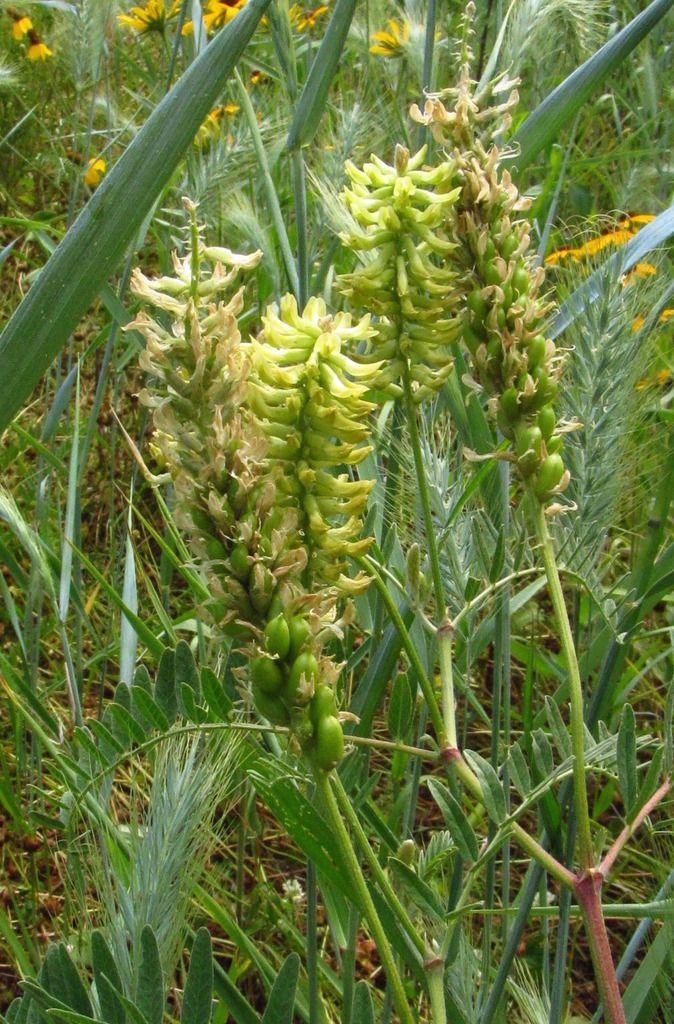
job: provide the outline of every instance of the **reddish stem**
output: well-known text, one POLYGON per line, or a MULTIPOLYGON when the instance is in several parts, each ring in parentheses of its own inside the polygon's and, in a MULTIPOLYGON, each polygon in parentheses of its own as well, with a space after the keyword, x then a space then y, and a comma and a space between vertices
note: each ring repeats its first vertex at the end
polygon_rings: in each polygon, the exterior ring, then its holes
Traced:
POLYGON ((666 795, 672 785, 672 780, 666 779, 642 808, 632 822, 626 825, 614 842, 599 866, 599 870, 605 880, 608 875, 614 863, 623 847, 657 805, 666 795))
POLYGON ((596 980, 607 1024, 627 1024, 601 904, 601 891, 604 878, 602 872, 598 869, 591 868, 578 877, 574 887, 579 904, 582 910, 589 942, 596 980))

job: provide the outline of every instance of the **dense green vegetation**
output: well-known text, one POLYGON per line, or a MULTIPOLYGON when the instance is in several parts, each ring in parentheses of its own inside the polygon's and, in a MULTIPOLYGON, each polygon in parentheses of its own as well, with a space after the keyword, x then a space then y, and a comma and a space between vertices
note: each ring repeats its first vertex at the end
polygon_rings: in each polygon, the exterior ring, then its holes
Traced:
POLYGON ((48 1, 0 6, 0 234, 1 296, 0 681, 0 1009, 9 1024, 48 1022, 279 1024, 630 1022, 671 1021, 674 1012, 672 798, 674 693, 673 380, 671 0, 646 4, 536 0, 471 4, 335 0, 313 8, 280 0, 48 1))

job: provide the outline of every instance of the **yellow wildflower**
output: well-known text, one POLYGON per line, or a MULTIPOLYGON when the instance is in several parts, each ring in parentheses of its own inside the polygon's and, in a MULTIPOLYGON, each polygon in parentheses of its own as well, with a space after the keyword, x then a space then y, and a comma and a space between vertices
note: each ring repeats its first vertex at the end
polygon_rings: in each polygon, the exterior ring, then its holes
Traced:
POLYGON ((27 56, 29 60, 34 61, 45 60, 53 56, 53 53, 49 47, 39 39, 35 38, 28 49, 27 56))
MULTIPOLYGON (((577 248, 563 247, 549 254, 545 260, 547 265, 555 265, 568 258, 576 260, 596 254, 609 246, 626 244, 635 236, 641 226, 651 222, 656 215, 650 214, 635 214, 621 217, 614 227, 589 240, 577 248)), ((648 270, 649 264, 640 264, 636 266, 642 268, 641 274, 634 276, 643 276, 649 273, 656 273, 655 268, 648 270)))
POLYGON ((31 20, 28 16, 20 16, 15 18, 12 27, 12 35, 15 40, 21 40, 28 34, 33 27, 33 24, 31 20))
POLYGON ((208 0, 208 2, 203 17, 206 28, 209 33, 214 31, 230 22, 244 5, 245 7, 246 0, 208 0))
POLYGON ((106 161, 101 157, 94 157, 89 160, 87 168, 84 174, 84 181, 89 187, 94 188, 99 184, 106 172, 107 168, 106 161))
POLYGON ((374 44, 370 48, 371 53, 390 58, 401 56, 409 40, 410 30, 409 20, 405 19, 400 25, 395 19, 388 19, 388 29, 373 33, 371 37, 374 44))
POLYGON ((320 5, 311 10, 306 10, 297 4, 293 4, 289 12, 290 19, 298 31, 303 31, 307 28, 314 28, 318 18, 325 14, 329 9, 327 5, 320 5))
POLYGON ((128 13, 118 15, 119 24, 129 27, 139 34, 145 34, 153 31, 163 34, 168 21, 175 17, 178 13, 180 0, 176 0, 167 8, 164 0, 146 0, 145 6, 133 6, 128 13))

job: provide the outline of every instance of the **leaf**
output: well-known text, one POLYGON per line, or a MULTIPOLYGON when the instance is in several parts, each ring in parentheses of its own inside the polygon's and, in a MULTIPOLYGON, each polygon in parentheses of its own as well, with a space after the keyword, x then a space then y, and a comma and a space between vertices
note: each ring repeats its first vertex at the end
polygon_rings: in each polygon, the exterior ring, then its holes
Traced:
POLYGON ((337 70, 356 6, 356 0, 338 0, 318 52, 315 57, 296 108, 286 143, 288 150, 294 150, 307 145, 312 141, 327 101, 329 88, 337 70))
POLYGON ((200 701, 201 693, 199 673, 190 647, 185 640, 180 640, 175 649, 175 679, 176 689, 179 695, 182 691, 182 684, 186 684, 193 692, 195 702, 200 701))
POLYGON ((408 675, 399 672, 394 680, 388 714, 388 725, 391 736, 399 742, 404 742, 409 736, 413 721, 413 706, 408 675))
POLYGON ((92 933, 91 944, 92 966, 101 1015, 106 1024, 125 1024, 126 1018, 123 1006, 114 992, 114 988, 121 989, 121 980, 112 954, 101 932, 96 930, 92 933))
POLYGON ((145 741, 146 737, 143 730, 130 713, 123 705, 113 700, 106 710, 105 716, 109 716, 112 723, 113 732, 117 737, 141 744, 145 741))
POLYGON ((140 939, 141 951, 141 959, 136 988, 135 1002, 138 1009, 149 1024, 162 1024, 165 1000, 163 978, 157 941, 152 928, 147 924, 142 930, 140 939))
MULTIPOLYGON (((59 944, 57 948, 58 954, 58 969, 65 994, 63 1001, 74 1011, 89 1019, 93 1018, 93 1010, 85 987, 75 965, 64 944, 59 944)), ((55 962, 52 969, 56 969, 55 962)))
POLYGON ((456 846, 464 860, 473 863, 478 860, 479 852, 477 839, 464 811, 445 785, 432 778, 427 781, 432 796, 441 811, 447 828, 456 846))
POLYGON ((167 731, 169 727, 168 720, 164 713, 155 699, 143 688, 133 685, 131 689, 132 701, 132 711, 136 718, 136 712, 141 716, 144 721, 140 723, 143 726, 151 727, 161 732, 167 731))
POLYGON ((226 695, 221 681, 210 668, 206 667, 201 669, 200 677, 202 690, 204 699, 210 711, 217 720, 226 722, 232 709, 232 703, 226 695))
POLYGON ((318 870, 327 875, 353 903, 354 897, 354 887, 343 867, 334 859, 335 845, 334 838, 329 825, 316 809, 303 795, 290 777, 279 775, 280 767, 270 757, 264 761, 258 758, 248 772, 255 788, 265 801, 272 812, 298 846, 315 864, 318 870))
POLYGON ((175 652, 166 648, 160 658, 155 684, 155 699, 168 720, 169 724, 173 724, 177 716, 178 708, 175 680, 175 652))
POLYGON ((507 817, 507 806, 504 791, 497 774, 492 765, 479 755, 472 751, 466 750, 464 755, 466 760, 479 779, 481 784, 483 801, 489 817, 498 824, 502 823, 507 817))
POLYGON ((520 796, 524 799, 528 796, 532 789, 532 781, 528 766, 522 749, 518 742, 514 743, 509 752, 508 765, 508 770, 509 776, 518 792, 520 796))
POLYGON ((355 990, 350 1024, 374 1024, 374 1010, 369 986, 366 982, 361 980, 356 985, 355 990))
POLYGON ((203 927, 197 931, 192 947, 190 963, 184 991, 181 1015, 181 1024, 209 1024, 212 1011, 213 979, 213 960, 211 938, 207 929, 203 927))
POLYGON ((209 111, 214 107, 227 79, 244 50, 270 0, 249 0, 244 9, 215 37, 161 101, 116 164, 102 182, 39 275, 5 329, 0 342, 0 431, 4 428, 42 376, 117 265, 173 173, 209 111))
POLYGON ((399 886, 406 894, 409 900, 413 902, 419 911, 432 921, 441 922, 445 920, 446 914, 445 908, 436 894, 427 883, 422 880, 413 869, 397 858, 391 857, 388 862, 391 873, 396 876, 399 886))
POLYGON ((557 139, 561 129, 591 96, 603 79, 613 71, 620 68, 626 58, 672 6, 673 0, 655 0, 650 5, 554 89, 523 123, 510 141, 519 148, 515 163, 520 172, 528 165, 541 149, 557 139))
POLYGON ((295 953, 291 953, 287 957, 282 966, 274 983, 261 1024, 292 1024, 300 962, 299 956, 295 953))
POLYGON ((563 719, 557 703, 548 695, 545 696, 545 712, 553 739, 561 760, 566 760, 572 756, 572 746, 568 728, 563 719))
POLYGON ((634 711, 630 704, 625 704, 623 710, 618 733, 616 751, 616 760, 620 792, 622 797, 625 816, 630 817, 635 805, 638 791, 637 770, 636 730, 634 711))

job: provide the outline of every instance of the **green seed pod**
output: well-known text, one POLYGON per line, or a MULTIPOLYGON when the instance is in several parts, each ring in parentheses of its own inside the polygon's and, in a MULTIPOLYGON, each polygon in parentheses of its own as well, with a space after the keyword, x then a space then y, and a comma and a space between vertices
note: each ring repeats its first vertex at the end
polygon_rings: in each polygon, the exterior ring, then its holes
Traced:
POLYGON ((499 401, 499 408, 508 423, 514 424, 520 419, 521 415, 518 399, 518 394, 516 388, 510 387, 505 390, 502 394, 499 401))
POLYGON ((530 282, 529 274, 524 266, 518 266, 513 272, 511 280, 512 287, 515 293, 521 295, 528 291, 530 282))
POLYGON ((479 335, 470 325, 465 324, 463 328, 462 334, 464 342, 470 353, 474 356, 479 346, 483 343, 483 339, 479 335))
POLYGON ((210 536, 206 538, 205 548, 208 558, 213 561, 220 560, 225 560, 227 553, 226 549, 220 540, 214 537, 210 536))
POLYGON ((298 616, 293 616, 290 621, 289 626, 290 647, 288 656, 290 660, 294 660, 298 655, 306 642, 310 634, 310 628, 307 620, 298 616))
POLYGON ((484 277, 488 285, 502 285, 502 279, 501 272, 498 265, 493 262, 486 264, 484 272, 484 277))
POLYGON ((283 661, 286 658, 290 649, 290 633, 288 623, 281 613, 270 620, 267 624, 264 631, 265 637, 265 645, 269 653, 276 656, 283 661))
POLYGON ((309 650, 298 655, 293 663, 283 689, 283 697, 288 705, 300 706, 309 702, 314 694, 314 687, 318 677, 319 669, 316 657, 309 650))
POLYGON ((328 771, 336 767, 343 757, 344 751, 344 737, 341 725, 337 718, 332 716, 327 716, 320 720, 316 730, 315 761, 319 768, 328 771))
POLYGON ((564 446, 564 439, 560 434, 552 437, 546 442, 546 446, 548 454, 561 454, 564 446))
POLYGON ((545 358, 547 346, 546 338, 541 334, 538 334, 531 339, 527 346, 527 353, 528 363, 530 371, 534 370, 542 364, 545 358))
POLYGON ((250 668, 252 681, 254 688, 263 692, 268 695, 275 695, 279 693, 283 683, 283 673, 278 663, 265 656, 259 656, 252 660, 250 668))
POLYGON ((509 260, 519 246, 519 237, 513 233, 506 237, 501 246, 501 255, 505 260, 509 260))
POLYGON ((544 407, 538 412, 537 423, 546 442, 552 437, 556 423, 556 416, 553 408, 549 405, 544 407))
POLYGON ((541 461, 541 450, 543 439, 540 428, 536 426, 530 426, 517 435, 516 448, 518 456, 518 466, 522 475, 526 478, 534 473, 541 461))
POLYGON ((542 501, 546 500, 554 489, 559 483, 564 473, 564 464, 561 455, 556 453, 547 456, 541 465, 534 482, 534 490, 537 497, 542 501))
POLYGON ((316 689, 310 707, 311 721, 316 729, 320 720, 326 717, 336 717, 336 703, 334 691, 331 687, 325 684, 319 684, 316 689))
POLYGON ((279 697, 267 694, 255 686, 253 688, 253 695, 256 707, 260 715, 268 719, 272 724, 286 726, 290 724, 290 715, 287 709, 279 697))
POLYGON ((488 311, 488 304, 482 296, 480 289, 475 289, 468 294, 467 299, 467 304, 469 308, 475 316, 478 321, 483 321, 488 311))
POLYGON ((202 531, 207 534, 213 533, 214 528, 214 524, 209 514, 201 508, 197 507, 192 507, 190 510, 190 514, 195 528, 202 531))
POLYGON ((230 566, 233 575, 239 580, 243 582, 248 578, 250 572, 251 560, 246 545, 242 543, 237 543, 233 548, 229 556, 230 566))

